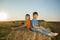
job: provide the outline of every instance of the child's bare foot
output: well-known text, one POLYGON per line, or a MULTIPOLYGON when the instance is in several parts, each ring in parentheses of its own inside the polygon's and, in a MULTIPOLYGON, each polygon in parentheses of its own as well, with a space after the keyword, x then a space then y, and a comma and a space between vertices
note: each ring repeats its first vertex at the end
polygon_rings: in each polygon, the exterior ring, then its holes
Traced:
POLYGON ((52 33, 53 36, 57 36, 59 34, 57 33, 52 33))
POLYGON ((48 34, 48 36, 53 37, 55 37, 51 34, 52 33, 48 34))

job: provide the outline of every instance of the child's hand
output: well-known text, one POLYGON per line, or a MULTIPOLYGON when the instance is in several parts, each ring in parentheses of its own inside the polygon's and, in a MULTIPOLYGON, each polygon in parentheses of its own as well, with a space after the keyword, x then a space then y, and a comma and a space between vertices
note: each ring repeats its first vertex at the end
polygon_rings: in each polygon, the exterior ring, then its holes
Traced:
POLYGON ((43 28, 43 26, 40 26, 40 28, 43 28))

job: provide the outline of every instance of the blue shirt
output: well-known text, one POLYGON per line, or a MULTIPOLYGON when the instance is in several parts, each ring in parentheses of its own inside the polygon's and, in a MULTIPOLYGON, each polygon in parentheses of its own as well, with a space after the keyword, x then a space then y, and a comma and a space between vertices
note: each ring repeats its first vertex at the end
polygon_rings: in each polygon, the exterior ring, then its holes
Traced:
POLYGON ((33 24, 31 25, 37 26, 38 25, 38 21, 34 19, 32 19, 31 23, 33 24))

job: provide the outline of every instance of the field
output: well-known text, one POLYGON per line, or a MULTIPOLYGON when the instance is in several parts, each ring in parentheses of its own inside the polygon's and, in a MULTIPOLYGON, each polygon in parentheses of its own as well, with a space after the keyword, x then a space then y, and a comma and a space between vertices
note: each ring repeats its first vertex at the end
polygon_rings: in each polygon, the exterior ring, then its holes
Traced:
MULTIPOLYGON (((0 22, 0 39, 4 39, 5 40, 6 36, 11 32, 11 27, 18 27, 24 24, 24 21, 8 21, 6 22, 0 22)), ((47 25, 46 26, 52 30, 50 31, 57 32, 59 33, 59 35, 58 36, 52 39, 53 40, 60 40, 60 27, 60 22, 47 22, 47 25)))
POLYGON ((60 40, 60 22, 48 22, 50 26, 51 30, 51 31, 59 33, 59 35, 53 39, 56 40, 60 40))

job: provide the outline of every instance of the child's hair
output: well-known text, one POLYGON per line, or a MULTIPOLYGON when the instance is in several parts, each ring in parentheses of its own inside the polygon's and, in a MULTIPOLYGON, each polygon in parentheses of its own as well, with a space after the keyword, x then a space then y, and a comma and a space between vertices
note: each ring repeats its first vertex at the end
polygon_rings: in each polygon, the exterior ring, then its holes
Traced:
POLYGON ((33 16, 35 15, 39 15, 38 14, 37 12, 33 12, 33 16))
POLYGON ((31 16, 28 14, 26 14, 26 16, 31 16))
POLYGON ((28 16, 29 16, 29 21, 30 19, 30 15, 28 14, 26 14, 25 17, 28 16))

